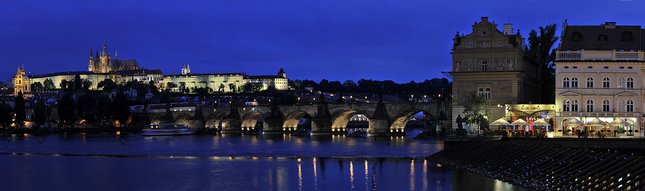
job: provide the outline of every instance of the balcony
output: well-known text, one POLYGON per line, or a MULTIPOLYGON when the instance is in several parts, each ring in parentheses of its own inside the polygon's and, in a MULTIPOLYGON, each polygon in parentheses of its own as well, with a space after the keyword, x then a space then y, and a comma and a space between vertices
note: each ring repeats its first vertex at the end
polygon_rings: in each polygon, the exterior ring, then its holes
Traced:
POLYGON ((638 112, 556 112, 556 116, 563 117, 640 117, 642 114, 638 112))
POLYGON ((556 51, 556 61, 645 61, 645 52, 641 51, 618 51, 612 50, 612 51, 582 50, 576 51, 556 51))

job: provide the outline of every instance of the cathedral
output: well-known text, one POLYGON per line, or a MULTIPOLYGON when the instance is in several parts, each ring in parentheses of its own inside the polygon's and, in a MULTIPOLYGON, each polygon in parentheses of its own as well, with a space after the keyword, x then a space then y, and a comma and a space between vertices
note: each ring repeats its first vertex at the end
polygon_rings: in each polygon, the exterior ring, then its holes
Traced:
POLYGON ((115 54, 114 59, 112 59, 107 49, 107 45, 105 42, 101 53, 99 54, 98 49, 93 56, 93 51, 91 48, 90 51, 88 69, 89 72, 98 73, 107 73, 119 71, 133 70, 137 70, 141 69, 137 63, 135 59, 125 60, 119 60, 117 51, 115 54))

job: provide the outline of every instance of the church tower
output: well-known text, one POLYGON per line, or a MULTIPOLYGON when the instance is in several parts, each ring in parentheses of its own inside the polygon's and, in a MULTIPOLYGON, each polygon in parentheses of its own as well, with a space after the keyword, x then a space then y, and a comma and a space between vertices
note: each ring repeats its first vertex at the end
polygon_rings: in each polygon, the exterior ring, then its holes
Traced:
POLYGON ((88 71, 91 72, 96 72, 95 65, 95 58, 94 58, 92 49, 90 48, 89 60, 88 65, 88 71))
POLYGON ((188 65, 184 65, 182 68, 182 72, 181 70, 182 75, 189 75, 191 73, 190 68, 191 67, 187 64, 188 65))
POLYGON ((31 90, 30 84, 31 85, 29 78, 26 75, 24 68, 22 66, 18 68, 16 74, 13 79, 14 85, 14 96, 17 96, 19 92, 22 92, 24 94, 29 93, 31 90))
POLYGON ((107 50, 107 46, 105 42, 103 48, 103 49, 100 55, 99 60, 99 73, 108 73, 112 71, 111 63, 110 60, 110 56, 107 50))

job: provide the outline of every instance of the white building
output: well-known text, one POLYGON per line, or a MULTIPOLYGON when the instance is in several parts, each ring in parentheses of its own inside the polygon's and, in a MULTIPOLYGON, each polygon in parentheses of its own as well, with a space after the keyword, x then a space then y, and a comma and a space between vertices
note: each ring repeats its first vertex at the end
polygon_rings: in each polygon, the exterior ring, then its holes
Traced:
POLYGON ((601 133, 606 136, 627 137, 643 137, 644 98, 645 56, 645 36, 645 30, 638 26, 618 26, 612 21, 601 25, 591 26, 567 26, 565 22, 561 43, 556 53, 556 116, 555 125, 556 135, 568 135, 575 136, 577 131, 587 131, 592 136, 601 133))

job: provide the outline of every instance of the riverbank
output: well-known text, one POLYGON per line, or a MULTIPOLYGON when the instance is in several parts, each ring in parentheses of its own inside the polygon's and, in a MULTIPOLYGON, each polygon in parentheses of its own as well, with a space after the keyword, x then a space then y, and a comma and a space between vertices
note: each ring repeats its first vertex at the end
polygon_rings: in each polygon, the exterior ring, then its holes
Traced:
POLYGON ((448 146, 443 150, 430 156, 430 160, 443 164, 467 170, 486 176, 532 189, 539 190, 555 190, 559 189, 574 190, 588 190, 592 189, 611 190, 645 190, 645 140, 641 139, 505 139, 498 141, 470 141, 448 146))

